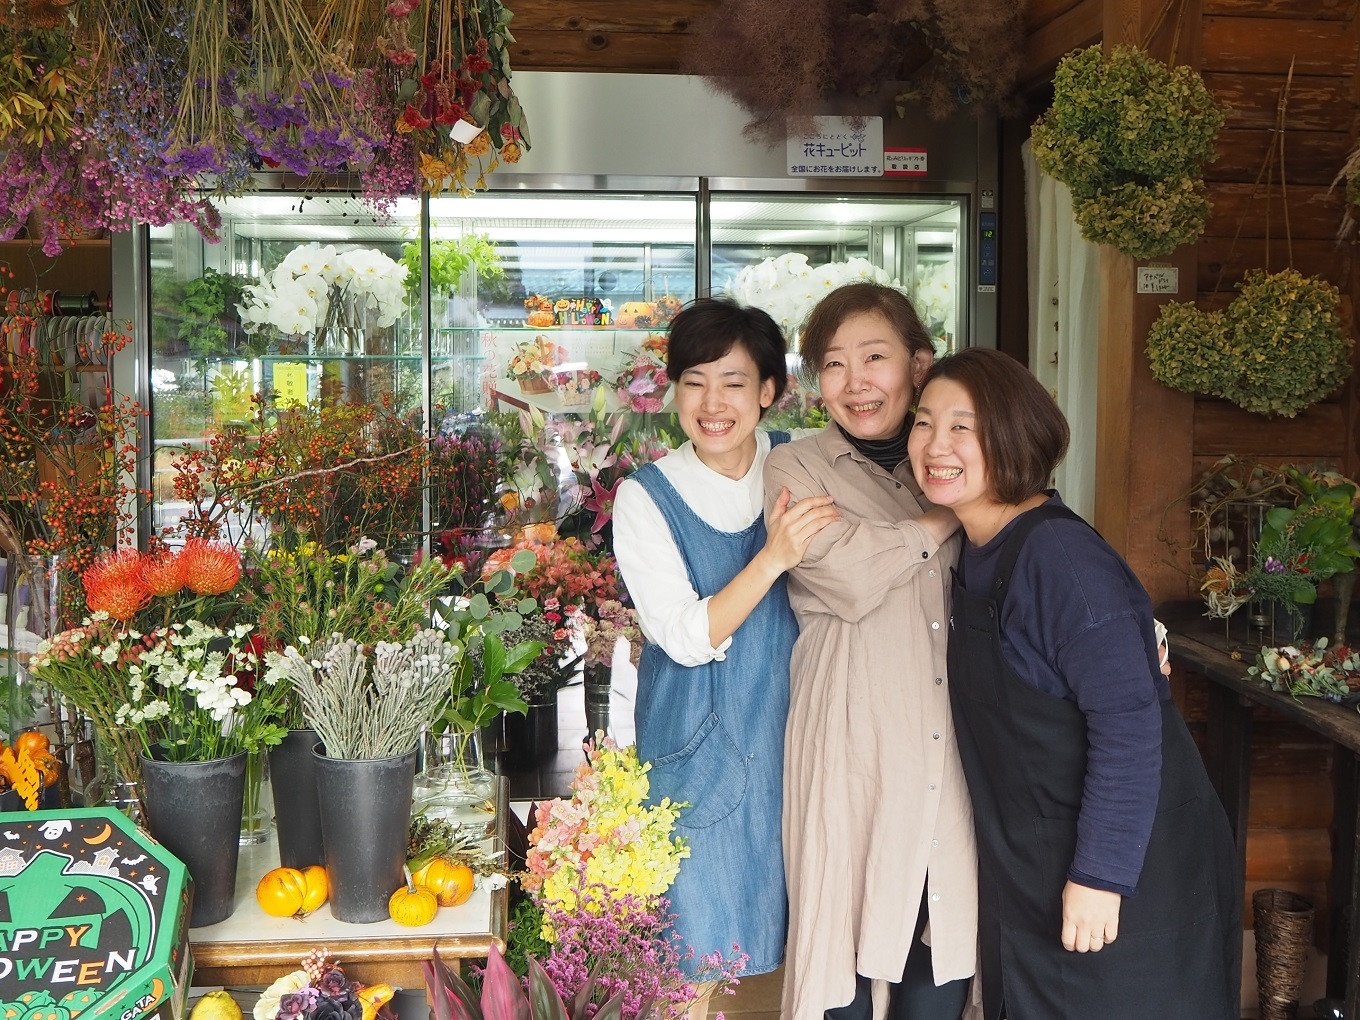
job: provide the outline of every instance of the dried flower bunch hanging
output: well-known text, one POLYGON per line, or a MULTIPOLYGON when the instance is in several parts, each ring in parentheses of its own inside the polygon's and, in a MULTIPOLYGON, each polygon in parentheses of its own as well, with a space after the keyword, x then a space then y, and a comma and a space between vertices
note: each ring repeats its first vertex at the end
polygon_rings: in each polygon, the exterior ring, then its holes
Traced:
POLYGON ((1072 193, 1075 217, 1087 241, 1109 244, 1137 260, 1162 256, 1199 236, 1210 213, 1202 179, 1204 165, 1214 158, 1214 142, 1226 115, 1195 70, 1185 66, 1170 67, 1134 46, 1119 46, 1106 56, 1098 45, 1065 56, 1054 77, 1054 104, 1034 126, 1030 140, 1040 169, 1066 184, 1072 193))
POLYGON ((1190 303, 1166 303, 1148 333, 1147 352, 1154 376, 1165 385, 1178 390, 1224 398, 1253 413, 1291 417, 1328 396, 1350 375, 1352 340, 1341 328, 1338 290, 1328 282, 1287 269, 1270 275, 1258 269, 1247 272, 1238 297, 1224 310, 1202 311, 1190 303))
MULTIPOLYGON (((922 105, 933 117, 943 117, 969 104, 994 104, 1010 94, 1019 67, 1020 5, 1004 0, 807 0, 797 4, 779 0, 726 0, 695 27, 694 44, 684 58, 684 70, 704 76, 753 115, 746 133, 773 145, 785 137, 785 117, 805 117, 826 112, 824 104, 830 95, 868 96, 890 83, 909 82, 909 89, 896 97, 899 116, 910 105, 922 105)), ((866 103, 863 113, 878 112, 866 103)))
POLYGON ((515 163, 529 146, 526 121, 519 101, 510 87, 509 45, 511 12, 497 0, 392 0, 385 8, 389 21, 377 44, 389 63, 403 74, 398 96, 404 104, 397 122, 397 130, 414 138, 425 188, 433 194, 452 189, 463 195, 486 186, 486 176, 502 162, 515 163))

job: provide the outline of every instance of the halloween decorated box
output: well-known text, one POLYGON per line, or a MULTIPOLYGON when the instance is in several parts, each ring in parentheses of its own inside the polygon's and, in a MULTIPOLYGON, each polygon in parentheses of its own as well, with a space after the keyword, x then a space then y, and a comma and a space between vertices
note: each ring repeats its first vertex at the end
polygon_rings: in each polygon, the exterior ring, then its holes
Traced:
POLYGON ((0 813, 0 1016, 7 1020, 180 1020, 192 970, 188 945, 189 881, 182 864, 117 811, 106 809, 67 809, 51 811, 0 813))

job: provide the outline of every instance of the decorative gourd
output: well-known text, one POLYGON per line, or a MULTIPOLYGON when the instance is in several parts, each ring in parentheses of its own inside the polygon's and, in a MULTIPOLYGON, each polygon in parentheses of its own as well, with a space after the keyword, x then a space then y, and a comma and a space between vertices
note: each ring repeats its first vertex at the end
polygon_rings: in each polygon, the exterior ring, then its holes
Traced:
POLYGON ((284 867, 277 868, 265 874, 257 885, 256 894, 257 901, 266 914, 271 916, 304 918, 325 903, 328 897, 328 876, 323 866, 313 865, 301 870, 284 867))
POLYGON ((412 875, 414 884, 434 893, 440 906, 445 907, 460 905, 470 897, 474 886, 474 875, 469 867, 448 858, 436 856, 412 875))
POLYGON ((630 301, 622 304, 615 317, 615 324, 620 327, 627 328, 646 328, 656 323, 656 307, 652 302, 642 301, 630 301))
POLYGON ((419 927, 430 923, 435 916, 439 905, 435 894, 426 888, 417 886, 412 879, 409 869, 404 867, 403 871, 406 877, 406 884, 394 892, 389 899, 389 916, 400 925, 412 927, 419 927))

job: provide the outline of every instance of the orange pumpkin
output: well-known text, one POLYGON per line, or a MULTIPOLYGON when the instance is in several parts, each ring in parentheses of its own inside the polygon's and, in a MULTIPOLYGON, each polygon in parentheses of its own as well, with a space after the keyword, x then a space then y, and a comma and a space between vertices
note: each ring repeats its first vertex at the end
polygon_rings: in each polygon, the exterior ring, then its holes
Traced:
POLYGON ((328 897, 328 876, 323 866, 313 865, 301 870, 284 867, 277 868, 265 874, 257 885, 256 894, 257 901, 266 914, 271 916, 304 918, 325 903, 328 897))
POLYGON ((415 885, 409 870, 403 868, 407 881, 405 885, 394 892, 389 899, 389 916, 399 924, 411 927, 418 927, 429 923, 434 919, 439 905, 435 894, 428 889, 415 885))
POLYGON ((20 733, 14 742, 14 751, 17 755, 26 750, 30 756, 36 759, 41 754, 48 754, 50 750, 50 742, 46 735, 37 730, 27 730, 20 733))
POLYGON ((434 893, 440 906, 449 907, 462 904, 471 896, 474 886, 474 873, 465 865, 449 859, 436 856, 412 875, 414 883, 434 893))

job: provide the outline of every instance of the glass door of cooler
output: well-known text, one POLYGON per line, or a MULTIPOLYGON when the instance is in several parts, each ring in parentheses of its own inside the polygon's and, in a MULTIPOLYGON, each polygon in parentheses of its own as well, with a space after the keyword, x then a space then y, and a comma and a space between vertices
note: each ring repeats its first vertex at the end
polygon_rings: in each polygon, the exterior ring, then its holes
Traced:
POLYGON ((964 293, 966 199, 962 196, 884 195, 765 194, 743 192, 711 194, 711 269, 713 295, 729 293, 748 303, 766 307, 790 334, 790 340, 819 293, 851 278, 870 278, 903 287, 912 297, 939 354, 956 349, 967 329, 964 293))
POLYGON ((436 408, 454 412, 528 406, 549 413, 588 407, 597 387, 605 383, 608 409, 619 410, 618 382, 638 358, 656 360, 660 335, 678 309, 696 295, 696 195, 515 191, 431 199, 432 338, 431 365, 432 393, 436 408), (455 281, 439 271, 442 260, 470 257, 474 265, 455 281))
MULTIPOLYGON (((276 407, 309 408, 324 415, 343 405, 382 407, 384 415, 406 417, 423 430, 423 357, 418 255, 419 199, 399 200, 387 222, 376 222, 370 210, 349 195, 265 193, 212 201, 221 217, 221 244, 208 245, 186 224, 151 229, 149 243, 150 330, 149 399, 153 512, 149 526, 157 532, 178 520, 187 506, 174 488, 174 459, 185 450, 205 449, 210 437, 253 418, 257 394, 270 393, 276 407)), ((419 507, 415 508, 412 529, 419 528, 419 507)))

